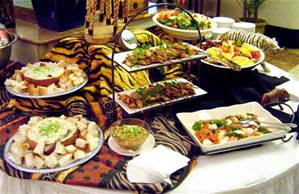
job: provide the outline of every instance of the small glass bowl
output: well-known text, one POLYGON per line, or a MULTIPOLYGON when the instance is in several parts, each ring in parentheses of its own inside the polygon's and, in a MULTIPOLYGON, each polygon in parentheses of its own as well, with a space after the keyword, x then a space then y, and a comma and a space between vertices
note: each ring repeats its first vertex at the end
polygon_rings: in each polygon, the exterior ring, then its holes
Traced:
POLYGON ((131 150, 135 150, 139 148, 146 140, 150 133, 151 132, 150 127, 147 123, 142 120, 134 118, 129 118, 125 119, 119 120, 113 123, 109 129, 110 129, 110 135, 117 144, 121 147, 125 149, 131 150), (138 128, 142 131, 136 131, 136 127, 134 131, 134 127, 127 128, 121 127, 125 125, 135 125, 139 127, 142 129, 138 128))

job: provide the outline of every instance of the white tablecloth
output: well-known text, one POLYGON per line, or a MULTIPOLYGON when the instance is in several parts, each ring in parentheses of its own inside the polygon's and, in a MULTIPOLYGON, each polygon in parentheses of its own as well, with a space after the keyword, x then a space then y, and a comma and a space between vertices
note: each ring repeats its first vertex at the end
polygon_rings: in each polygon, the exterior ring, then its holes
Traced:
MULTIPOLYGON (((225 192, 226 193, 246 193, 251 194, 255 193, 264 194, 295 194, 299 193, 299 145, 294 138, 289 142, 283 143, 279 140, 266 144, 262 146, 241 151, 236 151, 228 153, 210 156, 200 156, 197 160, 198 164, 191 172, 181 185, 169 193, 176 194, 211 193, 225 192)), ((23 180, 7 176, 4 172, 0 171, 0 181, 1 194, 52 194, 56 193, 63 194, 87 194, 120 193, 120 191, 116 191, 84 187, 65 185, 54 183, 39 181, 23 180)))
MULTIPOLYGON (((228 153, 210 156, 200 156, 197 160, 198 163, 181 185, 177 188, 169 192, 173 194, 215 193, 240 193, 281 194, 299 194, 299 145, 294 138, 290 142, 284 143, 280 140, 266 144, 262 146, 242 151, 236 151, 228 153)), ((25 180, 10 177, 0 170, 0 194, 57 194, 76 194, 80 193, 85 194, 108 193, 129 193, 124 192, 85 187, 58 184, 49 182, 25 180)), ((283 75, 289 77, 287 73, 269 64, 271 70, 271 74, 278 76, 283 75)), ((297 108, 298 103, 290 102, 291 107, 297 108)), ((298 135, 294 132, 293 136, 298 135)))

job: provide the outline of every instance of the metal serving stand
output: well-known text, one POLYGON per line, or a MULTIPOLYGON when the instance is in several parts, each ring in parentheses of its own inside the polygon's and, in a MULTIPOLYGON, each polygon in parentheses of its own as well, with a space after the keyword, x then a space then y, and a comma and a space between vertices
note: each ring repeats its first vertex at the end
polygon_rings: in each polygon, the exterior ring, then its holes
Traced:
MULTIPOLYGON (((156 7, 160 7, 165 6, 173 8, 177 8, 186 13, 192 20, 195 24, 198 32, 198 38, 199 42, 202 42, 202 38, 200 30, 198 25, 196 21, 190 12, 180 6, 175 4, 165 3, 157 3, 159 4, 152 5, 145 8, 135 13, 128 21, 119 32, 116 36, 113 47, 112 51, 111 60, 112 71, 111 75, 112 81, 112 103, 113 119, 116 118, 116 114, 115 110, 116 106, 115 97, 115 79, 114 75, 115 67, 114 57, 116 48, 122 33, 131 22, 138 16, 145 11, 151 8, 156 7)), ((155 68, 157 67, 146 67, 139 71, 141 71, 155 68)), ((170 65, 172 64, 171 62, 171 64, 166 64, 162 66, 170 65)), ((195 60, 199 59, 198 57, 197 59, 193 59, 193 60, 195 60)), ((192 59, 191 58, 191 60, 188 61, 192 61, 192 59)), ((207 56, 202 56, 205 57, 207 56)))
MULTIPOLYGON (((134 14, 123 27, 116 36, 115 41, 113 47, 111 58, 112 72, 111 74, 112 78, 112 114, 113 118, 111 119, 115 120, 116 116, 116 112, 115 89, 115 79, 114 75, 115 67, 114 57, 116 48, 122 33, 131 22, 139 15, 145 11, 151 8, 156 7, 160 7, 165 6, 173 8, 177 8, 186 13, 192 19, 195 24, 197 28, 198 34, 198 40, 201 44, 202 38, 200 30, 198 25, 196 21, 190 12, 180 6, 175 4, 163 3, 159 3, 145 8, 134 14)), ((282 142, 286 142, 290 141, 293 137, 293 136, 288 137, 288 139, 285 135, 282 137, 261 141, 243 145, 227 148, 212 151, 203 153, 201 154, 214 154, 231 151, 241 149, 247 148, 263 144, 263 143, 270 142, 276 140, 282 140, 282 142)), ((283 103, 279 103, 275 104, 267 105, 270 106, 280 105, 282 104, 286 106, 291 109, 292 113, 292 118, 291 116, 290 122, 293 122, 295 115, 294 117, 294 112, 292 108, 288 105, 283 103)), ((157 67, 146 67, 143 69, 139 71, 155 68, 157 67)), ((172 65, 170 64, 166 64, 165 66, 168 65, 172 65)), ((194 59, 192 60, 196 60, 198 59, 194 59)), ((171 102, 170 104, 167 105, 171 105, 171 102)))

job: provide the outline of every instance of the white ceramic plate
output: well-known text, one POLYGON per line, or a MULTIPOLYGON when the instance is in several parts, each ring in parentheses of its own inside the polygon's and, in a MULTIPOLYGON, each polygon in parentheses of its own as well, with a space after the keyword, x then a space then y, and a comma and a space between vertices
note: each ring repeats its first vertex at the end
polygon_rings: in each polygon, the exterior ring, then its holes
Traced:
POLYGON ((99 127, 99 140, 97 148, 90 153, 89 154, 89 155, 68 165, 60 167, 52 168, 53 169, 48 168, 42 169, 33 169, 24 167, 17 164, 12 161, 10 156, 9 155, 9 149, 11 145, 13 142, 14 136, 12 136, 6 144, 4 150, 4 160, 10 165, 16 169, 22 171, 32 173, 38 173, 42 174, 49 173, 57 172, 69 169, 84 163, 88 161, 96 155, 100 150, 101 149, 104 142, 104 138, 102 130, 99 127))
MULTIPOLYGON (((260 64, 264 61, 265 57, 265 53, 262 50, 255 46, 251 45, 254 49, 260 52, 260 59, 255 63, 253 65, 241 67, 241 69, 250 69, 260 64)), ((230 68, 222 65, 218 65, 207 61, 208 59, 208 58, 206 59, 202 59, 201 62, 202 62, 209 65, 219 68, 227 69, 231 69, 230 68)))
MULTIPOLYGON (((152 19, 155 24, 157 25, 166 32, 173 35, 174 37, 179 38, 185 40, 198 40, 199 38, 198 31, 196 30, 187 30, 170 27, 160 23, 157 19, 160 13, 158 13, 154 15, 152 19)), ((209 33, 214 29, 217 28, 217 24, 215 21, 208 17, 210 20, 211 24, 211 28, 204 30, 200 30, 201 34, 202 37, 209 33)), ((196 13, 192 13, 199 16, 200 17, 203 15, 196 13)))
MULTIPOLYGON (((114 56, 114 61, 118 63, 121 66, 127 71, 129 72, 133 72, 137 71, 144 70, 156 67, 166 66, 167 65, 185 62, 189 61, 206 57, 206 54, 204 53, 200 53, 196 55, 190 56, 186 58, 171 60, 161 63, 154 63, 149 65, 143 66, 138 65, 131 67, 127 66, 124 62, 128 54, 129 55, 134 51, 128 51, 126 52, 116 53, 114 56)), ((197 47, 187 43, 183 43, 199 51, 203 51, 197 47)), ((151 49, 158 48, 156 47, 152 47, 151 49)), ((111 58, 111 54, 109 57, 111 58)))
MULTIPOLYGON (((171 100, 172 101, 158 103, 148 106, 141 108, 130 108, 123 102, 119 99, 118 94, 125 94, 130 95, 133 91, 137 90, 135 89, 127 90, 122 92, 116 93, 115 96, 115 100, 128 114, 132 114, 146 110, 154 108, 160 107, 176 102, 188 99, 206 94, 207 94, 207 92, 183 78, 177 78, 179 79, 172 80, 168 80, 168 81, 187 82, 193 85, 193 88, 195 92, 195 94, 191 96, 187 96, 171 100)), ((112 95, 110 95, 110 98, 112 98, 112 95)), ((165 82, 167 82, 166 80, 165 82)))
POLYGON ((233 106, 221 107, 208 110, 202 110, 194 112, 184 113, 178 113, 177 116, 179 120, 182 124, 185 129, 195 142, 199 145, 203 152, 207 153, 212 152, 217 152, 217 150, 229 149, 238 146, 244 146, 244 147, 248 144, 262 142, 268 140, 280 138, 284 136, 287 132, 286 130, 282 130, 274 129, 272 133, 266 134, 261 136, 246 138, 234 141, 228 141, 223 143, 210 145, 204 145, 196 138, 195 133, 192 127, 195 122, 199 120, 220 119, 225 117, 229 115, 233 115, 247 113, 253 113, 257 115, 260 121, 264 121, 278 123, 282 122, 272 115, 259 104, 256 102, 249 102, 249 103, 234 105, 233 106))
POLYGON ((136 150, 128 150, 121 147, 116 143, 114 139, 110 136, 108 140, 108 145, 112 150, 121 155, 130 156, 135 156, 139 154, 150 150, 154 147, 155 143, 155 139, 153 135, 151 134, 149 134, 149 135, 143 144, 136 150))
POLYGON ((46 98, 50 98, 57 97, 69 94, 81 89, 83 87, 87 84, 88 80, 86 75, 86 78, 84 82, 78 86, 71 89, 55 93, 47 95, 39 96, 35 96, 27 94, 21 93, 19 93, 11 89, 10 87, 6 86, 5 86, 8 92, 16 96, 24 98, 39 99, 46 98))

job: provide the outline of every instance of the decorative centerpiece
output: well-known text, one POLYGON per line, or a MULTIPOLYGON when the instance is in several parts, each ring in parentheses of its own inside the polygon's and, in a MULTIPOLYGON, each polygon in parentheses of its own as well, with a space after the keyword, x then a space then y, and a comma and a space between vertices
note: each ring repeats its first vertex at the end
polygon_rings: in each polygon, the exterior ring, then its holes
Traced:
MULTIPOLYGON (((147 1, 141 0, 143 1, 129 0, 87 0, 86 7, 87 11, 86 16, 86 25, 85 36, 86 40, 92 43, 100 44, 109 42, 113 41, 114 38, 118 32, 124 25, 128 20, 129 16, 133 14, 146 7, 147 7, 147 1)), ((146 14, 141 17, 145 17, 146 14)))

